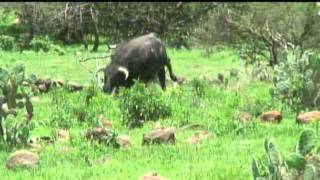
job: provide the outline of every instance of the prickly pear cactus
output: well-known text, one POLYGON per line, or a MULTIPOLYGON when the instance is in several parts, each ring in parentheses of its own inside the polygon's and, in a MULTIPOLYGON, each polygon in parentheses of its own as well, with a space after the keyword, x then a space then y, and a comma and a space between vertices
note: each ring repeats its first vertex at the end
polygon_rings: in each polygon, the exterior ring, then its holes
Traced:
MULTIPOLYGON (((11 115, 16 116, 17 114, 17 109, 25 107, 26 109, 26 120, 25 124, 29 123, 33 115, 33 106, 30 100, 30 96, 23 85, 23 82, 26 81, 25 76, 25 68, 24 64, 20 63, 16 63, 7 69, 0 68, 0 114, 1 118, 0 123, 0 138, 3 139, 4 132, 3 125, 5 122, 6 126, 11 122, 6 122, 7 116, 11 114, 11 115)), ((11 136, 9 138, 8 134, 13 133, 13 137, 17 137, 18 135, 14 133, 19 131, 17 127, 24 129, 23 132, 26 132, 26 128, 22 128, 22 125, 15 124, 8 129, 5 129, 7 141, 11 136), (9 132, 10 128, 13 132, 9 132)), ((21 134, 27 134, 23 133, 21 134)))
POLYGON ((296 146, 296 152, 293 152, 286 156, 282 156, 277 150, 275 145, 271 141, 267 139, 265 141, 265 146, 267 161, 265 162, 258 161, 254 158, 252 165, 252 170, 254 180, 260 179, 275 180, 275 179, 280 180, 292 179, 303 180, 313 180, 320 179, 320 156, 317 154, 320 152, 313 153, 317 146, 320 147, 318 142, 318 138, 316 133, 312 130, 304 130, 301 134, 296 146), (268 166, 268 168, 263 169, 260 167, 266 167, 264 166, 268 166))

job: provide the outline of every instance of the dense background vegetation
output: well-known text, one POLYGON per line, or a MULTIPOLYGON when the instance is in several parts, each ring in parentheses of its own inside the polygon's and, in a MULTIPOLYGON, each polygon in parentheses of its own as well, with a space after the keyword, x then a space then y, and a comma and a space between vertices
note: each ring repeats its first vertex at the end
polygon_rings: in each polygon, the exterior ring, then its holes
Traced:
MULTIPOLYGON (((320 56, 319 52, 320 16, 320 7, 316 2, 302 3, 265 2, 247 3, 218 3, 204 2, 198 3, 176 2, 94 2, 1 2, 0 7, 0 139, 0 176, 5 179, 31 178, 35 176, 41 179, 85 179, 135 179, 150 171, 157 171, 161 176, 173 179, 249 179, 261 177, 272 179, 286 178, 280 172, 280 168, 287 168, 286 175, 290 176, 313 177, 320 173, 318 164, 310 163, 308 158, 319 153, 318 130, 318 122, 303 125, 295 123, 299 114, 309 111, 318 110, 320 105, 320 56), (132 89, 122 89, 119 94, 112 96, 102 93, 92 73, 96 68, 95 60, 79 63, 79 59, 107 55, 109 46, 149 32, 155 32, 166 42, 175 73, 179 76, 187 79, 186 84, 175 87, 168 80, 169 88, 164 92, 156 85, 144 85, 138 82, 132 89), (189 129, 176 133, 176 145, 141 146, 142 135, 154 128, 160 121, 163 127, 181 127, 188 124, 197 123, 210 133, 210 137, 198 146, 187 144, 184 140, 194 134, 195 130, 189 129), (4 167, 10 153, 20 149, 27 149, 37 152, 40 157, 40 168, 35 170, 9 171, 4 167), (36 91, 25 84, 37 84, 39 78, 62 79, 66 81, 74 81, 84 86, 81 92, 72 94, 69 86, 42 90, 46 83, 36 91), (101 115, 112 122, 112 131, 97 142, 92 139, 85 138, 87 132, 101 126, 101 115), (278 124, 259 122, 259 115, 269 110, 279 110, 284 119, 278 124), (129 135, 133 144, 131 149, 118 149, 117 135, 129 135), (57 130, 66 129, 71 134, 68 143, 59 141, 57 130), (41 149, 30 148, 30 140, 40 138, 41 149), (278 151, 296 153, 281 158, 278 151), (244 113, 251 114, 252 120, 242 121, 244 113), (298 138, 299 145, 294 147, 298 138), (49 139, 49 143, 41 139, 49 139)), ((101 67, 108 63, 110 59, 106 58, 99 63, 101 67)))

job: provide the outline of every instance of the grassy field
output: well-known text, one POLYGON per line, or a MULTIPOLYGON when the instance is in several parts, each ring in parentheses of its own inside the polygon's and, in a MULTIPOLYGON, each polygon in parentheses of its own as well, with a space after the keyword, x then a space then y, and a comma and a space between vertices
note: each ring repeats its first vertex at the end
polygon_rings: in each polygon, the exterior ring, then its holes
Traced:
MULTIPOLYGON (((174 88, 170 86, 164 94, 169 98, 168 102, 172 105, 173 111, 172 116, 159 120, 163 126, 177 126, 187 123, 199 123, 204 125, 211 135, 209 139, 203 141, 199 147, 185 143, 185 139, 194 134, 194 130, 181 131, 176 134, 177 141, 176 145, 165 145, 141 146, 142 134, 153 128, 154 122, 146 123, 143 127, 129 130, 121 124, 121 112, 118 105, 119 101, 114 97, 100 93, 96 99, 106 99, 103 114, 114 123, 114 127, 120 134, 129 135, 133 143, 133 147, 127 150, 123 149, 116 149, 106 146, 94 146, 83 138, 83 132, 95 124, 74 122, 70 130, 72 141, 67 143, 57 142, 53 144, 45 144, 39 153, 40 159, 40 169, 29 171, 25 170, 9 171, 4 167, 9 154, 16 149, 0 150, 0 179, 113 179, 120 180, 137 179, 148 172, 155 171, 161 176, 175 180, 234 179, 252 179, 251 168, 252 159, 265 153, 263 145, 265 137, 271 137, 281 152, 293 151, 298 137, 303 129, 312 128, 313 125, 301 126, 295 124, 294 115, 289 110, 283 109, 283 121, 279 124, 262 124, 255 121, 251 123, 239 123, 234 118, 237 113, 245 111, 255 114, 274 109, 280 110, 281 106, 278 102, 273 102, 269 94, 270 84, 257 81, 249 81, 246 75, 242 73, 239 82, 232 81, 231 85, 226 88, 213 85, 208 86, 203 97, 199 98, 203 105, 202 107, 192 104, 188 86, 174 88), (85 155, 94 160, 105 156, 111 159, 103 164, 94 163, 89 166, 84 159, 85 155), (229 88, 238 83, 238 88, 229 88)), ((45 54, 39 54, 29 51, 23 53, 15 52, 0 52, 0 65, 4 66, 17 61, 23 61, 26 66, 27 74, 36 74, 43 77, 60 78, 87 85, 93 76, 75 60, 75 53, 80 47, 66 47, 66 54, 62 56, 53 53, 45 54)), ((213 53, 209 58, 202 57, 200 49, 190 51, 169 49, 168 53, 172 61, 173 70, 177 75, 191 79, 205 75, 210 78, 216 77, 216 73, 223 73, 226 77, 230 76, 228 70, 234 67, 243 70, 238 55, 230 50, 225 50, 213 53)), ((34 103, 34 121, 36 125, 32 132, 32 136, 51 135, 56 128, 50 124, 52 118, 51 114, 53 110, 51 104, 52 93, 40 95, 40 101, 34 103)), ((89 61, 84 64, 90 69, 95 69, 95 61, 89 61)), ((82 57, 90 57, 96 54, 89 52, 82 52, 82 57)), ((103 46, 96 56, 104 54, 103 46)), ((101 67, 108 62, 101 62, 101 67)), ((77 97, 77 94, 71 95, 77 97)))

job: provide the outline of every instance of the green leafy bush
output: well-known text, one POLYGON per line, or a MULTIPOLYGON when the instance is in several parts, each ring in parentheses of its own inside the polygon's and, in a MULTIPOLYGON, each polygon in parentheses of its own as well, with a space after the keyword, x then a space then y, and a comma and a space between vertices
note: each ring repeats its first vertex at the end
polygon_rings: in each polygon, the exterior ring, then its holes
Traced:
POLYGON ((28 122, 23 120, 23 118, 19 117, 15 117, 11 115, 9 115, 3 123, 4 130, 5 130, 1 140, 0 141, 4 143, 2 144, 6 146, 4 147, 13 147, 22 144, 27 144, 28 140, 30 136, 30 132, 34 127, 34 126, 33 122, 28 122))
POLYGON ((30 44, 32 49, 37 52, 39 52, 41 50, 45 52, 48 52, 50 49, 52 45, 52 43, 48 36, 37 36, 33 38, 30 44))
POLYGON ((201 97, 205 96, 208 86, 208 83, 206 81, 199 78, 194 78, 190 83, 192 87, 194 93, 197 97, 201 97))
POLYGON ((51 105, 53 106, 52 111, 50 116, 51 118, 51 125, 67 129, 71 127, 74 123, 78 122, 82 123, 87 123, 91 125, 99 125, 98 118, 100 114, 105 114, 106 110, 110 109, 110 106, 113 106, 111 96, 106 96, 102 93, 98 93, 98 88, 96 84, 91 84, 91 85, 78 93, 69 93, 68 89, 64 88, 58 89, 54 89, 51 94, 51 105))
POLYGON ((52 45, 51 46, 52 51, 58 54, 59 55, 64 55, 65 53, 65 51, 61 46, 54 44, 52 45))
POLYGON ((15 145, 21 140, 20 142, 25 143, 28 136, 29 129, 28 125, 33 117, 33 106, 30 100, 30 95, 29 93, 22 84, 23 82, 28 80, 25 77, 25 66, 21 63, 14 63, 10 68, 6 69, 0 68, 0 115, 1 119, 0 124, 0 137, 2 141, 11 145, 15 145), (22 108, 25 107, 27 111, 25 115, 27 121, 20 123, 13 122, 19 118, 7 118, 11 115, 16 117, 18 114, 16 110, 22 108))
POLYGON ((277 99, 280 99, 283 103, 292 107, 294 111, 298 112, 303 108, 309 108, 314 106, 315 99, 318 93, 320 86, 317 82, 320 76, 320 60, 319 55, 311 53, 310 51, 303 52, 301 55, 298 48, 294 51, 292 51, 287 54, 287 59, 275 67, 274 87, 270 91, 272 96, 277 99))
POLYGON ((160 118, 166 117, 171 115, 171 107, 163 92, 158 85, 154 84, 149 85, 147 88, 145 84, 138 82, 134 84, 134 86, 129 89, 121 89, 119 94, 120 100, 120 109, 122 113, 123 123, 129 127, 133 127, 141 124, 146 121, 153 120, 157 120, 160 118))
POLYGON ((14 39, 13 37, 5 35, 0 35, 0 49, 7 51, 9 51, 13 50, 15 44, 14 39))

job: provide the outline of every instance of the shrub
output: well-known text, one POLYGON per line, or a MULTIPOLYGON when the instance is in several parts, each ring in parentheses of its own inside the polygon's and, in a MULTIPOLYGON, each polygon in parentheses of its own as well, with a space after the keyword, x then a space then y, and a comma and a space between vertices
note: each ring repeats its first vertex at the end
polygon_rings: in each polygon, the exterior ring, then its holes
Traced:
POLYGON ((51 125, 56 126, 62 128, 70 128, 75 122, 87 123, 91 125, 99 125, 98 118, 100 114, 105 114, 106 110, 110 109, 110 106, 113 106, 111 97, 98 92, 97 85, 92 83, 91 85, 83 90, 79 93, 69 93, 68 89, 64 88, 60 89, 53 89, 51 96, 51 105, 53 106, 51 114, 51 125))
POLYGON ((146 88, 146 85, 140 82, 136 82, 132 88, 128 89, 123 89, 125 88, 120 89, 119 98, 120 96, 120 109, 122 113, 123 123, 130 128, 141 124, 146 121, 153 120, 157 120, 160 118, 166 117, 171 115, 171 107, 162 91, 158 85, 152 84, 146 88))
POLYGON ((194 78, 190 83, 193 91, 196 96, 199 97, 204 97, 204 96, 206 93, 208 87, 208 83, 204 80, 202 80, 199 78, 194 78))
POLYGON ((7 51, 11 51, 14 47, 14 38, 10 36, 4 35, 0 35, 0 49, 7 51))
POLYGON ((59 55, 64 55, 65 53, 65 51, 61 46, 54 44, 52 46, 51 44, 51 49, 59 55))
POLYGON ((0 139, 4 142, 10 146, 14 146, 20 143, 26 143, 29 133, 29 124, 33 116, 33 106, 30 100, 29 94, 26 89, 22 84, 26 80, 24 75, 25 71, 24 65, 20 63, 14 63, 10 68, 6 69, 0 68, 0 130, 0 139), (19 120, 23 118, 17 118, 12 118, 11 115, 18 117, 17 109, 21 108, 25 107, 27 112, 25 113, 26 121, 24 122, 16 122, 17 119, 19 120), (4 127, 2 124, 4 121, 4 127))
POLYGON ((318 55, 314 54, 309 51, 304 52, 300 55, 297 48, 295 51, 292 51, 287 54, 287 59, 275 67, 275 71, 274 86, 271 90, 271 95, 275 98, 280 99, 283 103, 292 107, 294 111, 298 114, 302 108, 306 108, 314 106, 314 101, 318 93, 318 89, 320 88, 320 84, 316 83, 320 75, 320 70, 319 72, 320 64, 320 59, 318 55))
POLYGON ((38 51, 43 50, 44 52, 48 52, 50 49, 52 45, 52 43, 49 38, 48 36, 37 36, 33 38, 30 44, 32 49, 37 52, 40 52, 38 51))

